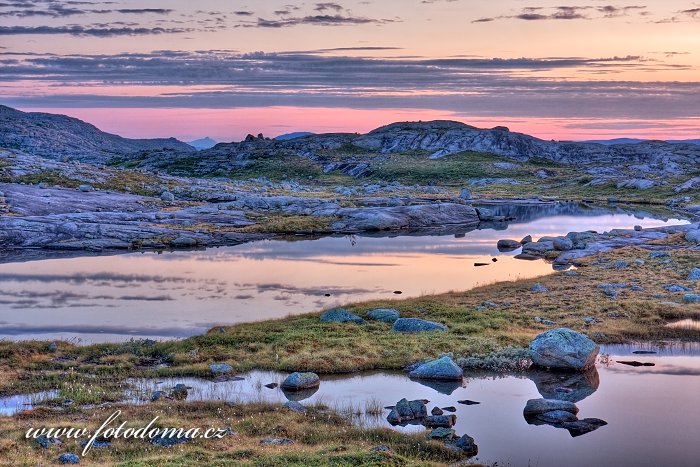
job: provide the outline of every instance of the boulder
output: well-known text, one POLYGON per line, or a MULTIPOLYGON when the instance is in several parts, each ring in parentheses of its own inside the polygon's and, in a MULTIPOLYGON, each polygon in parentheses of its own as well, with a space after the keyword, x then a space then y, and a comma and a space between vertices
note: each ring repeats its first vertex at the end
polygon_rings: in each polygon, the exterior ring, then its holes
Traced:
POLYGON ((555 250, 562 251, 568 251, 574 249, 573 241, 570 239, 565 237, 563 238, 555 238, 552 243, 555 250))
POLYGON ((160 197, 162 201, 167 202, 171 202, 175 201, 175 197, 174 194, 168 191, 164 191, 161 195, 160 197))
POLYGON ((524 244, 529 243, 530 243, 534 240, 533 239, 531 235, 528 235, 521 239, 520 243, 524 245, 524 244))
POLYGON ((465 200, 469 200, 472 198, 472 194, 471 190, 467 188, 462 188, 459 195, 459 198, 465 200))
POLYGON ((323 322, 350 323, 361 324, 365 324, 365 320, 357 315, 353 314, 342 308, 337 308, 327 311, 320 316, 320 320, 323 322))
POLYGON ((416 318, 399 318, 394 324, 392 329, 394 332, 411 333, 415 333, 439 331, 447 331, 448 327, 443 324, 416 318))
POLYGON ((578 413, 578 409, 574 403, 569 401, 556 400, 552 399, 529 399, 527 402, 522 414, 526 417, 532 417, 555 411, 563 411, 568 412, 574 415, 578 413))
POLYGON ((390 309, 380 308, 368 311, 367 315, 369 319, 390 323, 396 322, 400 317, 400 313, 394 309, 390 309))
POLYGON ((523 253, 533 255, 538 255, 542 256, 548 252, 554 250, 554 246, 553 241, 540 241, 536 242, 530 242, 523 245, 522 250, 523 253))
POLYGON ((317 388, 320 384, 320 378, 316 373, 308 372, 295 372, 290 375, 282 382, 280 386, 283 390, 292 391, 297 391, 306 389, 317 388))
POLYGON ((212 373, 216 375, 221 375, 231 373, 233 370, 232 366, 226 363, 215 363, 209 365, 209 368, 212 373))
POLYGON ((560 370, 583 371, 593 366, 600 349, 598 345, 586 336, 567 328, 558 328, 538 335, 530 344, 530 353, 533 362, 536 366, 560 370))
POLYGON ((422 364, 410 372, 409 376, 413 378, 426 379, 430 379, 456 381, 461 381, 463 377, 463 370, 448 356, 445 356, 422 364))
POLYGON ((700 229, 694 229, 688 231, 685 236, 686 241, 696 243, 700 243, 700 229))

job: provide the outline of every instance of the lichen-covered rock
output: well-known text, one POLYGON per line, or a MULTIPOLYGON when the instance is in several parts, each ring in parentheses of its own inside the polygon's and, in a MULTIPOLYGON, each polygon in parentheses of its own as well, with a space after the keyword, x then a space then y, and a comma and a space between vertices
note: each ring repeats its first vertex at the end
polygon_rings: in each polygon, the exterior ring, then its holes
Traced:
POLYGON ((320 378, 316 373, 308 372, 295 372, 290 375, 282 382, 280 386, 283 390, 292 391, 297 391, 306 389, 317 388, 320 384, 320 378))
POLYGON ((474 438, 471 437, 465 434, 453 443, 451 444, 457 449, 462 452, 469 457, 477 456, 478 452, 478 447, 475 442, 474 438))
POLYGON ((212 373, 216 375, 221 375, 230 373, 234 370, 233 369, 231 365, 226 363, 215 363, 209 365, 209 368, 212 373))
POLYGON ((436 428, 440 427, 447 428, 451 428, 455 425, 456 421, 456 415, 443 415, 435 416, 431 415, 426 417, 422 421, 423 425, 429 428, 436 428))
POLYGON ((62 453, 58 458, 59 465, 60 464, 79 464, 80 462, 80 457, 77 455, 73 453, 62 453))
POLYGON ((320 316, 320 320, 323 322, 350 323, 361 324, 365 324, 365 320, 357 315, 346 310, 342 308, 336 308, 325 312, 320 316))
POLYGON ((561 370, 583 371, 593 366, 599 351, 599 346, 586 336, 567 328, 558 328, 538 335, 530 344, 530 352, 533 364, 542 367, 561 370))
POLYGON ((416 318, 399 318, 394 324, 392 330, 396 332, 409 333, 416 333, 438 331, 447 331, 448 327, 443 324, 416 318))
POLYGON ((463 370, 449 356, 445 356, 422 364, 410 372, 409 376, 413 378, 425 379, 448 380, 461 380, 463 377, 463 370))

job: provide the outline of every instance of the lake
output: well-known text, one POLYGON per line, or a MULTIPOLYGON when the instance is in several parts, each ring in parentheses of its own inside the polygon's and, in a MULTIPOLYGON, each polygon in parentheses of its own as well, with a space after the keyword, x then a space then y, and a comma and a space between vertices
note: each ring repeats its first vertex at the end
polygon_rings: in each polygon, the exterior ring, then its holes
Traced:
POLYGON ((634 213, 568 204, 552 206, 499 206, 491 208, 516 219, 495 229, 475 230, 452 235, 357 236, 265 241, 199 251, 139 252, 108 256, 63 257, 0 263, 0 282, 3 292, 0 298, 0 338, 13 339, 69 340, 79 343, 121 341, 133 338, 180 338, 200 334, 215 326, 283 317, 371 299, 403 298, 472 288, 496 282, 541 276, 552 272, 552 266, 543 261, 523 261, 513 258, 518 252, 500 253, 495 244, 501 238, 520 239, 525 236, 561 235, 571 231, 594 230, 601 232, 615 228, 649 227, 685 223, 678 219, 660 219, 647 213, 634 213), (477 262, 488 266, 475 267, 477 262))

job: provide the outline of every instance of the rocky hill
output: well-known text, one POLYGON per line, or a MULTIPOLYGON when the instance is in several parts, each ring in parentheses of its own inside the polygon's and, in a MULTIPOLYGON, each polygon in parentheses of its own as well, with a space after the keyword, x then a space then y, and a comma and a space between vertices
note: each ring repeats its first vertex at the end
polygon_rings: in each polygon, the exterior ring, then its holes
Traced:
POLYGON ((105 163, 115 156, 138 154, 150 150, 174 150, 180 153, 188 153, 194 151, 192 147, 174 138, 164 139, 128 139, 101 131, 95 126, 77 119, 62 115, 43 113, 27 113, 4 106, 0 106, 0 147, 19 150, 35 155, 58 160, 75 160, 94 163, 105 163))

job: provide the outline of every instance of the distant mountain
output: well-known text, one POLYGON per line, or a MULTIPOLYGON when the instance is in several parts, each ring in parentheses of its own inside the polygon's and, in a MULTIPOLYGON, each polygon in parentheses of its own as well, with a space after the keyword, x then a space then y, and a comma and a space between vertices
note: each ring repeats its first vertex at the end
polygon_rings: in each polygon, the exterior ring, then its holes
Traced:
POLYGON ((198 150, 202 150, 209 149, 215 146, 218 142, 213 139, 209 137, 199 139, 186 143, 198 150))
POLYGON ((292 132, 294 133, 289 133, 277 136, 273 139, 280 141, 285 141, 294 139, 307 136, 311 136, 315 134, 316 133, 306 132, 292 132))
POLYGON ((8 107, 0 105, 0 147, 19 150, 35 155, 52 159, 70 159, 95 163, 104 163, 116 156, 124 156, 140 154, 144 151, 165 149, 186 152, 194 151, 192 147, 174 138, 164 139, 128 139, 101 131, 93 125, 69 116, 44 113, 27 113, 8 107))
MULTIPOLYGON (((654 141, 652 140, 648 140, 632 138, 615 138, 617 139, 601 140, 589 140, 583 142, 600 144, 607 145, 630 144, 638 144, 643 142, 654 141)), ((662 140, 665 142, 672 144, 700 144, 700 139, 691 139, 687 140, 662 140)))

